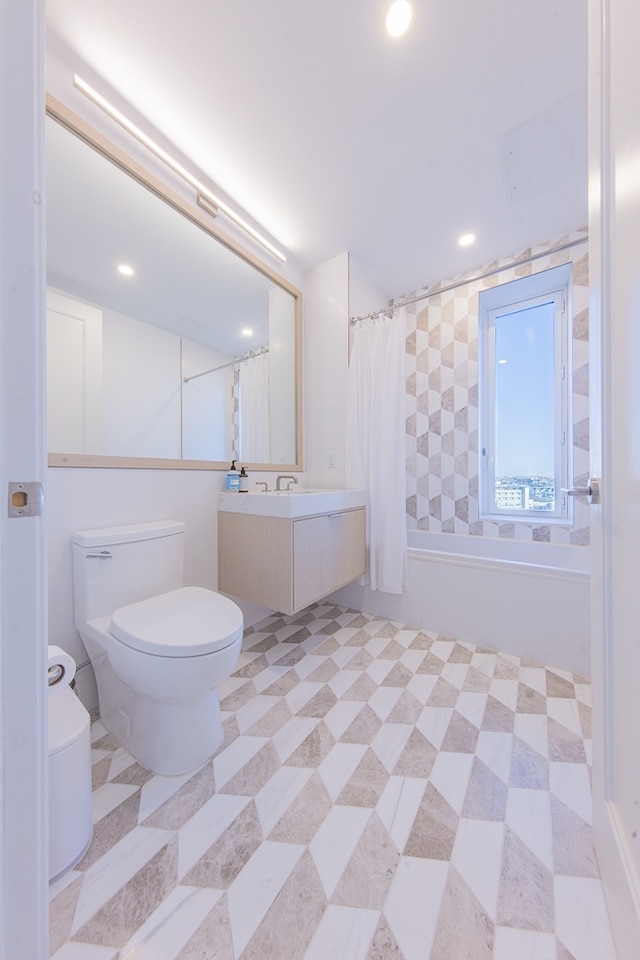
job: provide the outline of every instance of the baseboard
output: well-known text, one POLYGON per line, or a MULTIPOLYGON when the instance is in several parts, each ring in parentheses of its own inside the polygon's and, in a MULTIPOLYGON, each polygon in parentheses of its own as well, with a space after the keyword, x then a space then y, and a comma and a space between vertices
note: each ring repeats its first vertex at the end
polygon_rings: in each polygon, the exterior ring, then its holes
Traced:
POLYGON ((619 960, 637 960, 640 940, 640 879, 634 866, 614 804, 605 802, 596 805, 594 812, 594 841, 605 895, 619 960))

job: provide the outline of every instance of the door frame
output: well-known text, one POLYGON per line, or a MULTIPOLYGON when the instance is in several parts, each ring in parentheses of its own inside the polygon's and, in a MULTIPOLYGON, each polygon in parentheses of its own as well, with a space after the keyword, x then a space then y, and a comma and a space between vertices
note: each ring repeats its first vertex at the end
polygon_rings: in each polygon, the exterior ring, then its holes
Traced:
MULTIPOLYGON (((616 376, 614 361, 628 325, 627 316, 622 314, 618 293, 628 280, 628 267, 613 261, 612 251, 620 233, 624 243, 624 227, 617 222, 620 203, 616 196, 616 131, 613 127, 613 111, 623 105, 622 121, 627 124, 638 114, 628 84, 623 91, 617 72, 612 76, 612 61, 620 62, 619 44, 623 36, 639 25, 640 16, 626 0, 589 0, 589 98, 590 382, 590 443, 591 475, 603 479, 601 504, 592 506, 591 645, 592 650, 594 842, 619 960, 631 960, 637 956, 637 945, 640 940, 640 883, 614 799, 614 765, 624 751, 623 740, 614 723, 615 684, 614 665, 616 658, 624 657, 623 638, 618 632, 619 615, 613 581, 614 552, 623 549, 616 540, 616 525, 624 524, 624 503, 617 500, 617 460, 612 441, 616 428, 616 408, 629 403, 619 392, 625 390, 624 377, 616 376)), ((634 70, 636 82, 640 77, 640 70, 627 59, 626 68, 634 70)), ((635 224, 640 229, 640 207, 635 200, 635 224)), ((632 724, 639 718, 637 713, 627 721, 632 724)))
POLYGON ((44 123, 44 0, 0 0, 0 111, 3 126, 0 147, 0 698, 0 800, 2 856, 0 860, 0 955, 15 960, 44 960, 48 955, 48 781, 46 658, 47 566, 45 516, 8 517, 9 481, 43 482, 46 468, 44 383, 44 211, 43 207, 44 123))

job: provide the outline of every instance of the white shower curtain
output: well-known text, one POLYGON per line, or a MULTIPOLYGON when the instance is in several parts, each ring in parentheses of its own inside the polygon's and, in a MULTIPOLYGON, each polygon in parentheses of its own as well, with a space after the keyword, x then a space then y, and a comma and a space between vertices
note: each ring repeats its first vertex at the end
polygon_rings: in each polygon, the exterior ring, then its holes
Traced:
POLYGON ((352 331, 352 343, 347 385, 347 446, 346 469, 347 487, 367 490, 367 521, 368 584, 371 589, 396 594, 407 588, 407 559, 405 449, 406 418, 405 405, 405 308, 397 308, 390 319, 382 314, 356 323, 352 331))
POLYGON ((270 463, 270 446, 269 358, 268 353, 262 353, 243 362, 239 371, 239 455, 240 463, 270 463))

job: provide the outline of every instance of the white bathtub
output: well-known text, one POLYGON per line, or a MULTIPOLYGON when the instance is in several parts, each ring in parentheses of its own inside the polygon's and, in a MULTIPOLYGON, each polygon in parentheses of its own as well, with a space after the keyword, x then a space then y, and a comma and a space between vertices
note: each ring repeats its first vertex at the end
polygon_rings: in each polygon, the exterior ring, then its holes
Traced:
POLYGON ((359 584, 350 584, 332 596, 337 602, 401 622, 582 674, 590 675, 590 548, 417 531, 408 533, 408 560, 409 590, 400 596, 374 592, 359 584))

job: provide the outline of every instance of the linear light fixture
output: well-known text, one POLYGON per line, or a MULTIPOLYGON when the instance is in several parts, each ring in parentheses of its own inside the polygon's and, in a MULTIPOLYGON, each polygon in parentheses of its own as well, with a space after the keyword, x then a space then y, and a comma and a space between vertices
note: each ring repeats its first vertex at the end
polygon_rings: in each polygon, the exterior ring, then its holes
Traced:
MULTIPOLYGON (((114 120, 195 189, 215 207, 241 228, 279 260, 286 261, 286 256, 257 231, 238 214, 215 195, 158 144, 147 135, 78 75, 74 75, 73 83, 76 88, 114 120)), ((199 205, 212 214, 212 210, 201 203, 199 205)))

